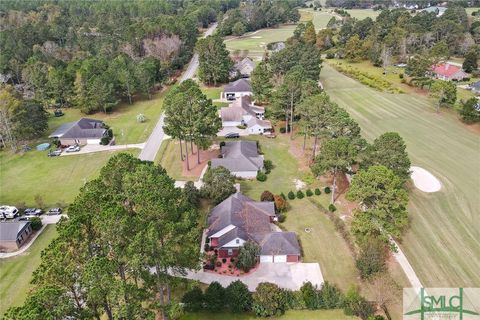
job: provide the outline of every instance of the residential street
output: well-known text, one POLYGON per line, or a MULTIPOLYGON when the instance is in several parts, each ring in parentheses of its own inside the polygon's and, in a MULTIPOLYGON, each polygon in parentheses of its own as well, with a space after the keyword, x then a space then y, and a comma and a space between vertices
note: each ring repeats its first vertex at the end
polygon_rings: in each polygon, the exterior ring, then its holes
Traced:
MULTIPOLYGON (((154 129, 149 137, 146 142, 144 147, 139 155, 139 159, 144 160, 154 161, 157 153, 165 136, 163 129, 164 121, 164 113, 162 113, 154 129)), ((190 62, 187 68, 181 77, 179 81, 180 82, 193 78, 198 67, 199 63, 198 54, 195 53, 190 62)), ((204 34, 204 38, 205 37, 212 34, 218 25, 215 23, 208 28, 204 34)))

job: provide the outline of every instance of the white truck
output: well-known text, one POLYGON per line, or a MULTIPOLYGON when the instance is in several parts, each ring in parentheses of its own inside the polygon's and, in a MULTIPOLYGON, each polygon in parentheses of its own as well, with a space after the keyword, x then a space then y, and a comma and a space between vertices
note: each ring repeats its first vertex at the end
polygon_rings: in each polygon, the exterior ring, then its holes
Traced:
POLYGON ((11 219, 15 218, 18 214, 18 210, 16 207, 3 205, 1 206, 0 207, 0 218, 7 219, 11 219))

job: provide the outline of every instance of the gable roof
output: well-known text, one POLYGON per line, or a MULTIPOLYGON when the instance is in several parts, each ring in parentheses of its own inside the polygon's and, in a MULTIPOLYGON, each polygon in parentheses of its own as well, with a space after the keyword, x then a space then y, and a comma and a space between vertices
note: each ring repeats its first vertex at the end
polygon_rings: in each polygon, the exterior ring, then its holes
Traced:
POLYGON ((87 118, 83 118, 75 122, 66 123, 62 125, 53 132, 49 137, 52 138, 71 138, 75 139, 102 138, 104 135, 106 130, 104 127, 103 121, 92 119, 87 118))
POLYGON ((227 243, 237 237, 247 240, 251 239, 253 234, 264 234, 270 232, 270 217, 275 215, 274 202, 257 202, 239 192, 237 192, 226 199, 212 209, 207 221, 209 231, 208 232, 209 237, 230 225, 234 225, 236 228, 231 230, 220 237, 220 242, 227 243), (241 228, 241 231, 234 231, 241 228))
POLYGON ((18 236, 30 223, 31 222, 21 221, 16 221, 14 222, 1 222, 0 225, 0 241, 16 241, 18 236))
POLYGON ((477 82, 470 84, 470 88, 471 88, 476 91, 479 91, 480 89, 480 81, 477 81, 477 82))
POLYGON ((243 75, 250 75, 254 68, 255 68, 255 64, 250 58, 246 57, 242 59, 242 60, 237 62, 234 67, 236 69, 243 75))
POLYGON ((449 78, 460 72, 461 72, 462 77, 467 76, 468 76, 460 67, 447 63, 442 63, 444 64, 440 64, 432 66, 432 71, 438 75, 440 75, 449 78))
POLYGON ((213 159, 211 161, 211 167, 214 168, 222 166, 233 172, 244 171, 259 171, 263 166, 263 157, 258 154, 257 145, 256 141, 236 141, 234 142, 226 142, 221 151, 223 158, 213 159))
POLYGON ((251 92, 252 90, 251 86, 249 81, 245 79, 239 79, 237 80, 228 84, 224 86, 224 92, 251 92))
POLYGON ((293 232, 272 232, 265 235, 261 241, 258 242, 261 248, 260 253, 262 255, 300 255, 301 251, 297 238, 296 234, 293 232))
POLYGON ((261 107, 252 105, 251 98, 250 96, 241 96, 228 106, 220 109, 220 114, 223 121, 234 121, 239 122, 243 120, 243 115, 250 115, 256 117, 257 112, 260 113, 264 113, 265 108, 261 107))

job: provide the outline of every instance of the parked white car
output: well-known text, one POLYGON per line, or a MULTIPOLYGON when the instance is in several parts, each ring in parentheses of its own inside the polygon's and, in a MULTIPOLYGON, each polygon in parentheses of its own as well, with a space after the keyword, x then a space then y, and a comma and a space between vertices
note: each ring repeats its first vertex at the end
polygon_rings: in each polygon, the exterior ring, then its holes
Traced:
POLYGON ((80 150, 80 146, 76 145, 72 145, 74 146, 70 146, 64 150, 68 153, 81 151, 80 150))
POLYGON ((3 205, 4 206, 0 206, 0 218, 3 218, 12 219, 16 217, 18 213, 18 209, 16 207, 3 205))

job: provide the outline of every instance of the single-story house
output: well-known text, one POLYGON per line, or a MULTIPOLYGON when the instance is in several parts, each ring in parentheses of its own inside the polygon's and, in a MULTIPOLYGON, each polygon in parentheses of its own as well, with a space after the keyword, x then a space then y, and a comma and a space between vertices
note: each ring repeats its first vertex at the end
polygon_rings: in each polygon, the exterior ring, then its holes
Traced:
POLYGON ((443 15, 447 9, 446 7, 434 6, 419 10, 420 12, 435 13, 437 17, 439 17, 443 15))
POLYGON ((432 68, 432 72, 435 78, 442 80, 448 81, 455 80, 459 81, 469 77, 469 75, 463 71, 461 67, 447 63, 443 63, 441 64, 433 65, 432 68))
POLYGON ((221 148, 221 158, 211 159, 211 168, 224 167, 230 171, 233 176, 248 179, 252 179, 256 178, 258 171, 264 169, 264 159, 263 155, 259 155, 256 141, 233 141, 227 142, 221 148))
POLYGON ((299 262, 301 253, 300 246, 295 232, 282 232, 276 231, 273 224, 276 220, 274 202, 258 202, 253 200, 239 192, 237 192, 212 209, 208 218, 207 225, 207 237, 211 248, 218 250, 218 256, 222 258, 229 257, 236 257, 242 245, 247 241, 252 241, 260 246, 259 260, 261 263, 294 262, 299 262))
POLYGON ((48 137, 53 138, 59 139, 62 145, 72 145, 77 144, 81 145, 88 144, 100 144, 101 139, 107 135, 107 130, 104 125, 103 121, 92 119, 87 118, 83 118, 75 122, 66 123, 62 125, 48 137))
POLYGON ((474 92, 476 94, 480 94, 480 81, 478 81, 476 82, 469 85, 469 86, 473 93, 474 92))
POLYGON ((267 120, 264 120, 265 108, 252 104, 250 96, 242 96, 228 106, 220 109, 220 116, 222 120, 222 127, 229 127, 246 126, 246 129, 249 134, 263 134, 271 131, 272 127, 271 122, 267 120))
POLYGON ((247 79, 239 79, 235 81, 228 84, 224 86, 224 90, 222 96, 224 99, 232 101, 240 97, 245 96, 251 96, 252 94, 252 89, 250 83, 247 79))
POLYGON ((15 221, 11 222, 0 222, 0 250, 7 251, 13 251, 21 247, 25 243, 32 233, 31 223, 27 221, 15 221))
POLYGON ((250 77, 251 74, 255 67, 255 64, 250 58, 246 57, 241 60, 235 63, 233 69, 231 76, 233 78, 239 77, 246 78, 250 77))

